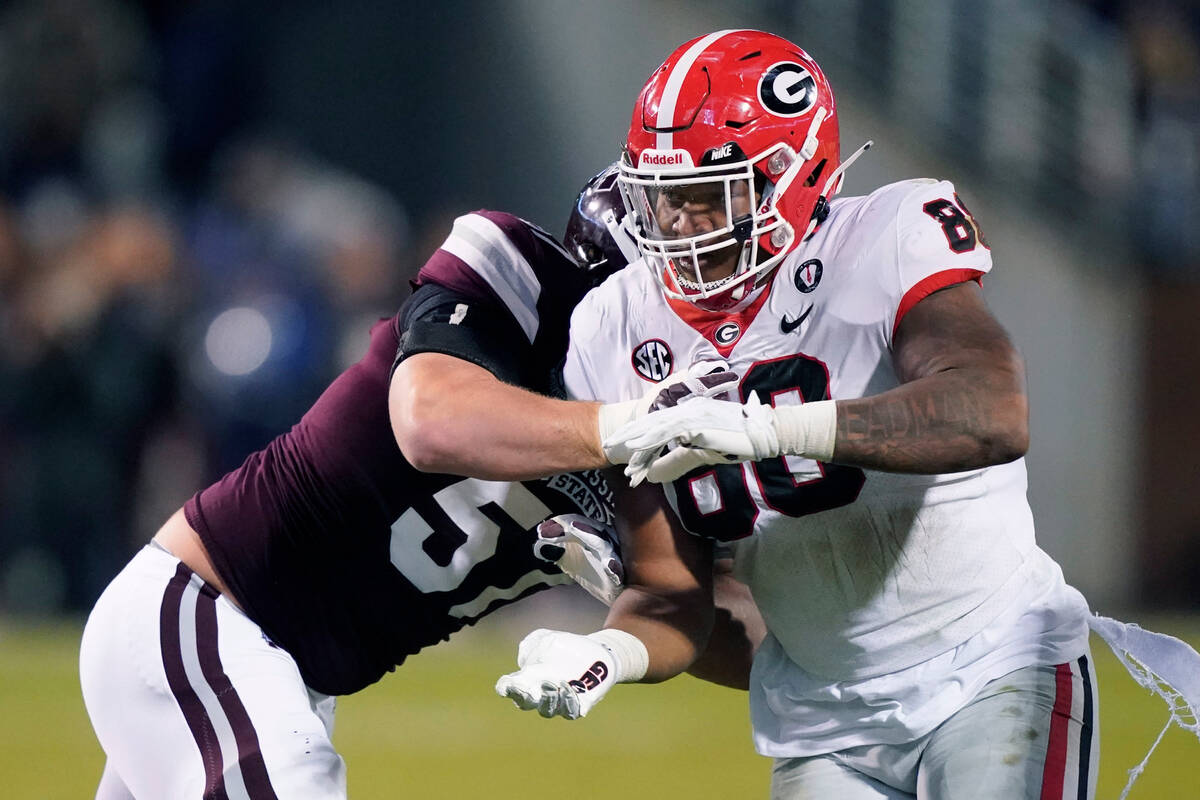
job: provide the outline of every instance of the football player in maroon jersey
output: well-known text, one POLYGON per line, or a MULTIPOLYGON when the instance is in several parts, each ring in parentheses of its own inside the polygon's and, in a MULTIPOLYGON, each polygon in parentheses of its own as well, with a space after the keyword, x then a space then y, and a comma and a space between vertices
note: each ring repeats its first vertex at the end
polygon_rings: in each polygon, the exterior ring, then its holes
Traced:
MULTIPOLYGON (((612 514, 609 489, 595 469, 628 461, 631 454, 602 448, 603 434, 674 396, 667 380, 636 402, 605 405, 556 400, 554 374, 565 353, 569 312, 593 284, 626 263, 613 237, 621 211, 610 169, 585 186, 567 233, 582 266, 542 229, 509 214, 481 210, 464 216, 417 276, 415 292, 395 316, 375 324, 365 356, 336 379, 296 425, 182 506, 112 582, 92 610, 81 646, 81 677, 85 703, 108 762, 96 797, 344 798, 346 769, 330 740, 335 697, 365 688, 425 646, 433 645, 505 604, 569 579, 551 557, 595 594, 612 598, 621 568, 602 533, 612 514), (538 549, 536 527, 550 517, 538 549)), ((728 582, 733 651, 751 649, 762 633, 743 587, 728 582)), ((696 665, 697 675, 744 687, 749 660, 740 657, 696 665)), ((726 376, 680 374, 689 391, 716 391, 726 376)))

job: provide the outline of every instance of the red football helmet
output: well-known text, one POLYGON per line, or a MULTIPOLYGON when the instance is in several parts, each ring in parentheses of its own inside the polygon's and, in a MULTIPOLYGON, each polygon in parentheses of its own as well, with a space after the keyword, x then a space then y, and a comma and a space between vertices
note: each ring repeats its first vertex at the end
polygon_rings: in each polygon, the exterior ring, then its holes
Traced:
POLYGON ((793 251, 827 214, 827 199, 838 191, 845 166, 841 164, 836 106, 830 86, 818 65, 801 48, 773 34, 750 30, 725 30, 694 39, 677 48, 650 77, 635 106, 618 179, 640 250, 668 297, 686 300, 708 310, 730 309, 750 297, 787 253, 793 251))

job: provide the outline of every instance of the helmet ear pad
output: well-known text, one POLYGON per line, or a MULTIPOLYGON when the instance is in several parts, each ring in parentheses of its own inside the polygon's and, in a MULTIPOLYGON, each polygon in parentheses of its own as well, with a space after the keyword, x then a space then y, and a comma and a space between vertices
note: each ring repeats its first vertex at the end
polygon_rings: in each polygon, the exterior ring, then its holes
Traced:
POLYGON ((790 250, 801 242, 814 219, 819 223, 828 215, 828 201, 821 193, 822 185, 821 178, 829 161, 823 158, 810 167, 810 162, 798 161, 788 168, 780 180, 781 190, 776 193, 775 207, 784 220, 803 220, 804 226, 795 230, 789 221, 786 228, 793 234, 789 238, 778 234, 783 228, 778 229, 771 235, 763 235, 760 247, 773 255, 785 249, 790 250), (782 191, 800 176, 802 170, 808 171, 800 185, 790 191, 782 191), (807 220, 803 215, 808 212, 807 220))

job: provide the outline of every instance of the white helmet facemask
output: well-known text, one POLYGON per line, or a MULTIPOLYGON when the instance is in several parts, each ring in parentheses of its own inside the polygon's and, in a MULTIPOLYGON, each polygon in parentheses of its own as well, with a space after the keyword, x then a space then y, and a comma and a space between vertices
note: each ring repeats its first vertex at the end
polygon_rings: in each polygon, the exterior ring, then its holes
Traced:
MULTIPOLYGON (((776 206, 776 201, 796 179, 813 170, 812 160, 823 115, 819 109, 810 127, 808 138, 799 153, 782 142, 748 158, 739 154, 718 164, 694 167, 687 151, 671 151, 675 165, 637 167, 621 162, 617 180, 638 248, 667 296, 694 303, 720 296, 736 303, 746 297, 782 260, 797 241, 810 235, 824 216, 815 213, 803 231, 794 230, 776 206), (770 241, 771 250, 764 250, 762 242, 770 241)), ((867 142, 825 177, 819 196, 826 201, 838 192, 844 172, 872 143, 867 142)), ((642 154, 642 162, 653 161, 656 154, 642 154)))
POLYGON ((622 164, 618 180, 639 249, 655 273, 667 296, 694 301, 726 292, 772 265, 759 263, 759 236, 787 226, 767 201, 773 185, 757 177, 751 159, 683 170, 639 169, 622 164))

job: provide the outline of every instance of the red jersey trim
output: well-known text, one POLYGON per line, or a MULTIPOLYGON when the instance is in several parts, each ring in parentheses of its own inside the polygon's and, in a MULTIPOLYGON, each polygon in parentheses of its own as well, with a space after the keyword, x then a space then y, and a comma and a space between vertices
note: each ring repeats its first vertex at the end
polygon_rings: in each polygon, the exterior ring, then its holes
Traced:
POLYGON ((917 283, 906 292, 899 303, 892 329, 893 339, 904 316, 921 300, 941 289, 971 280, 981 284, 981 278, 985 274, 982 270, 963 268, 945 270, 926 277, 917 283))
POLYGON ((1046 757, 1044 763, 1040 800, 1063 800, 1066 762, 1070 745, 1068 735, 1071 718, 1073 677, 1070 664, 1056 664, 1055 687, 1055 700, 1053 705, 1046 757))
POLYGON ((733 313, 706 311, 686 301, 665 296, 668 305, 678 317, 714 346, 722 357, 728 357, 732 350, 753 321, 769 296, 774 280, 772 279, 762 290, 759 296, 743 309, 733 313), (727 345, 722 345, 715 340, 714 333, 718 328, 730 322, 736 323, 740 329, 739 336, 727 345))

